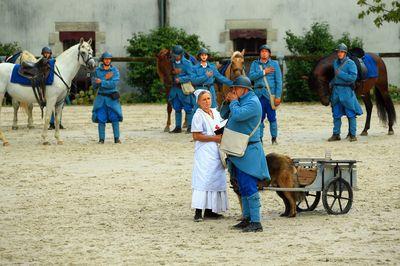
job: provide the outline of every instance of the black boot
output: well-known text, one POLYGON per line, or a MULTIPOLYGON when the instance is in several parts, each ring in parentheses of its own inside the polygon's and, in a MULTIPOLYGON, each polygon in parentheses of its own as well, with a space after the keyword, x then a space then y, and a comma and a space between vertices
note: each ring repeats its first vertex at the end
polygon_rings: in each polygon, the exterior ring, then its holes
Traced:
POLYGON ((195 212, 194 220, 195 222, 199 222, 203 221, 202 212, 202 210, 200 209, 196 209, 195 212))
POLYGON ((66 129, 62 124, 60 124, 60 128, 61 130, 66 129))
POLYGON ((114 138, 114 143, 117 144, 121 144, 121 142, 119 138, 114 138))
POLYGON ((178 127, 174 127, 176 128, 169 132, 170 133, 181 133, 182 132, 182 128, 178 127))
POLYGON ((232 229, 241 230, 247 227, 248 225, 249 227, 250 221, 248 218, 243 218, 239 223, 233 226, 232 225, 232 229))
POLYGON ((218 219, 223 217, 223 215, 212 212, 212 210, 210 209, 205 209, 204 215, 204 219, 218 219))
POLYGON ((54 130, 55 128, 55 127, 54 123, 50 123, 49 126, 48 130, 54 130))
POLYGON ((272 137, 271 141, 272 145, 277 145, 278 144, 277 139, 276 137, 272 137))
POLYGON ((357 141, 357 137, 353 135, 350 135, 349 140, 351 142, 357 141))
POLYGON ((341 140, 340 135, 336 134, 333 134, 328 140, 328 142, 339 141, 341 140))
POLYGON ((242 232, 262 232, 263 230, 262 226, 260 222, 250 222, 250 224, 246 227, 242 229, 242 232))
POLYGON ((103 139, 99 139, 99 143, 98 141, 99 144, 104 144, 104 140, 103 139))
POLYGON ((189 134, 191 134, 191 127, 189 127, 191 126, 187 127, 186 133, 189 134))

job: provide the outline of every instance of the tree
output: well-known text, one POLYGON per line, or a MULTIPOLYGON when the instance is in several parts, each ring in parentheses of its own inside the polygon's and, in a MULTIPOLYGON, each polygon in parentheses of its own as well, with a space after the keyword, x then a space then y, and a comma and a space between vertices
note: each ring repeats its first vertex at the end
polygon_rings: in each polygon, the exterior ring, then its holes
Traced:
POLYGON ((0 55, 4 56, 8 56, 12 55, 16 52, 20 50, 22 50, 21 49, 18 44, 19 43, 14 42, 12 43, 0 43, 0 55))
MULTIPOLYGON (((170 49, 174 44, 181 44, 188 53, 195 55, 200 48, 201 47, 207 47, 196 34, 187 34, 183 29, 179 29, 172 27, 162 27, 151 31, 147 34, 141 32, 133 35, 132 39, 128 39, 129 43, 127 50, 130 56, 143 57, 154 57, 162 48, 170 49)), ((128 67, 129 71, 128 76, 128 83, 139 89, 140 94, 136 100, 142 102, 158 102, 165 101, 165 91, 163 90, 163 86, 156 72, 156 64, 155 61, 150 63, 135 62, 129 63, 128 67)))
POLYGON ((385 3, 381 0, 372 0, 369 2, 366 0, 357 0, 357 4, 362 7, 366 7, 366 10, 361 11, 358 16, 359 19, 363 19, 366 15, 374 14, 377 16, 374 20, 375 25, 378 27, 382 26, 383 22, 387 22, 400 23, 400 1, 392 1, 389 3, 385 3))
MULTIPOLYGON (((349 33, 343 33, 339 39, 335 40, 329 31, 329 26, 326 22, 320 23, 317 22, 311 25, 311 29, 306 32, 303 36, 298 36, 287 30, 285 39, 287 47, 292 54, 299 55, 322 57, 333 52, 336 47, 339 43, 345 43, 349 49, 356 47, 362 48, 363 44, 361 39, 357 38, 351 38, 349 33)), ((285 76, 286 84, 286 92, 285 101, 312 101, 317 100, 317 95, 308 87, 308 83, 300 77, 307 76, 311 71, 316 61, 292 59, 293 60, 287 60, 286 63, 288 69, 285 76)))

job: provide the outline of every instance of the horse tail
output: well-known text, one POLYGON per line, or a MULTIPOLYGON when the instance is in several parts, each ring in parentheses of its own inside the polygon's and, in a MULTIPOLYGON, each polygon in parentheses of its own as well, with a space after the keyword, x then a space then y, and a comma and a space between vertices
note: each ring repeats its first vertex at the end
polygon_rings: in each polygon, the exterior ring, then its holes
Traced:
POLYGON ((394 105, 389 93, 383 95, 379 88, 374 87, 374 91, 377 107, 378 116, 380 120, 382 123, 387 124, 388 120, 392 119, 393 125, 396 121, 396 113, 394 105))

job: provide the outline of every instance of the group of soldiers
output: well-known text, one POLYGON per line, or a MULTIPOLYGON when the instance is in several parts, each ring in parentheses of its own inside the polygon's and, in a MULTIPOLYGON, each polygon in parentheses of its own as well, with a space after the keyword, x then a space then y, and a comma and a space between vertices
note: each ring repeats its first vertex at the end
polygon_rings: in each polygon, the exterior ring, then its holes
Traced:
MULTIPOLYGON (((175 114, 176 127, 170 133, 178 133, 182 132, 182 108, 186 114, 187 133, 190 133, 191 118, 197 107, 192 94, 187 95, 183 93, 182 86, 183 83, 191 82, 196 90, 203 89, 210 91, 212 98, 212 108, 217 108, 217 98, 214 83, 218 82, 231 87, 232 81, 227 78, 220 73, 215 65, 209 62, 209 53, 207 49, 202 48, 198 51, 197 56, 199 61, 196 65, 192 65, 192 63, 184 57, 184 50, 181 45, 176 45, 172 48, 173 72, 173 85, 168 99, 172 104, 175 114)), ((274 105, 277 106, 280 104, 282 92, 282 76, 280 67, 277 61, 271 59, 271 48, 265 44, 259 48, 260 58, 256 60, 252 63, 248 76, 254 84, 254 90, 259 99, 262 106, 261 140, 263 136, 265 118, 267 118, 270 126, 271 140, 273 144, 277 144, 278 129, 276 115, 276 110, 271 106, 270 93, 274 96, 274 105)))

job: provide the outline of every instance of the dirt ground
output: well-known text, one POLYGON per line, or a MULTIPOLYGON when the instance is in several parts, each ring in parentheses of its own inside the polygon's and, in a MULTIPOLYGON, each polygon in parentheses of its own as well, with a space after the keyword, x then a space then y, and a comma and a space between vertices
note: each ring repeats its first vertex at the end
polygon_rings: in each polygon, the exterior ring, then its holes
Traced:
MULTIPOLYGON (((314 265, 319 263, 360 265, 379 264, 400 264, 400 151, 400 130, 395 126, 395 135, 387 136, 387 129, 379 123, 374 109, 370 134, 353 143, 344 140, 330 144, 326 140, 331 134, 331 118, 330 109, 321 105, 283 104, 278 113, 280 134, 279 145, 271 147, 267 131, 264 143, 265 153, 278 152, 294 157, 323 157, 326 150, 330 150, 334 159, 358 159, 358 189, 354 193, 353 207, 348 214, 339 216, 327 215, 321 203, 314 212, 300 214, 295 218, 282 218, 278 216, 283 210, 283 204, 275 193, 267 191, 261 193, 264 232, 246 234, 228 229, 240 217, 240 207, 233 191, 229 190, 230 209, 222 220, 209 220, 199 223, 193 223, 193 212, 190 208, 191 194, 191 173, 193 158, 193 143, 189 134, 170 134, 162 132, 166 117, 164 105, 145 105, 123 106, 124 121, 121 125, 122 145, 112 143, 111 127, 107 125, 107 137, 105 145, 97 145, 97 126, 91 122, 91 107, 65 107, 62 121, 67 129, 61 132, 65 144, 57 146, 50 130, 51 147, 40 145, 40 111, 36 106, 34 112, 35 130, 26 129, 26 115, 20 112, 20 130, 11 132, 12 108, 2 108, 2 128, 11 143, 10 147, 0 147, 0 264, 67 264, 197 264, 204 265, 215 264, 244 265, 279 264, 314 265)), ((361 132, 365 118, 364 114, 358 121, 358 131, 361 132)), ((347 122, 343 121, 343 132, 347 132, 347 122)), ((400 115, 400 105, 396 105, 396 110, 400 115)))

